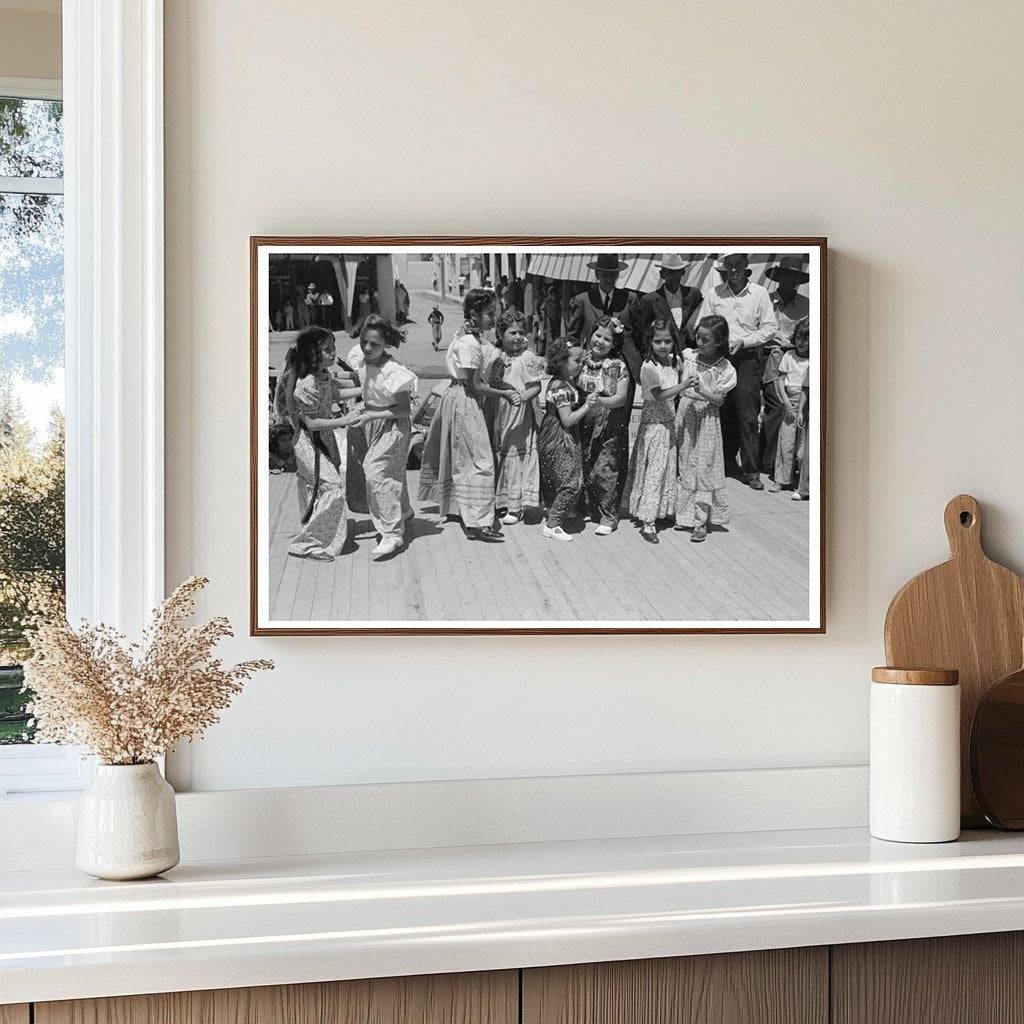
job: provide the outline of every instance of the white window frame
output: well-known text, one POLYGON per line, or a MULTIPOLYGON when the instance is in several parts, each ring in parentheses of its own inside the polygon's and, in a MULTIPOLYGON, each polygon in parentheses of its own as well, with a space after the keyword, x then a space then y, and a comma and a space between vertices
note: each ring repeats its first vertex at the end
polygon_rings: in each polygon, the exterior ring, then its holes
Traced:
POLYGON ((58 101, 63 98, 62 81, 57 79, 14 77, 0 77, 0 95, 7 97, 58 101))
MULTIPOLYGON (((69 620, 103 621, 135 637, 164 593, 164 430, 163 75, 163 0, 63 0, 63 80, 59 83, 37 80, 3 80, 8 88, 36 89, 35 98, 64 98, 65 296, 67 606, 69 620)), ((85 787, 92 773, 91 761, 60 747, 30 745, 0 748, 0 797, 23 794, 56 795, 85 787)))

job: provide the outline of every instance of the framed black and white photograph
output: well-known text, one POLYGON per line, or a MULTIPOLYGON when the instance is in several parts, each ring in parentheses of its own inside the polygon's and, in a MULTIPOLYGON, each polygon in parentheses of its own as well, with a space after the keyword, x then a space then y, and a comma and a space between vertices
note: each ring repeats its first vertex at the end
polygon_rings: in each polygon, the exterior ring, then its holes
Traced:
POLYGON ((824 632, 824 523, 826 244, 821 238, 331 238, 253 237, 251 241, 251 627, 253 634, 446 633, 824 632))

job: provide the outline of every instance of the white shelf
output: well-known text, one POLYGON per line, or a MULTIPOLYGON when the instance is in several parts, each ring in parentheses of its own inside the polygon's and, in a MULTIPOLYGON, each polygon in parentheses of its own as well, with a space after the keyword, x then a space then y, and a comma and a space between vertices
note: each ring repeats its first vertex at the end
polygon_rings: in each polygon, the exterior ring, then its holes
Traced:
POLYGON ((1024 925, 1024 836, 969 832, 955 845, 903 846, 871 840, 861 828, 533 843, 186 864, 155 881, 127 885, 94 881, 70 870, 0 873, 0 1003, 8 1002, 506 968, 1021 929, 1024 925))

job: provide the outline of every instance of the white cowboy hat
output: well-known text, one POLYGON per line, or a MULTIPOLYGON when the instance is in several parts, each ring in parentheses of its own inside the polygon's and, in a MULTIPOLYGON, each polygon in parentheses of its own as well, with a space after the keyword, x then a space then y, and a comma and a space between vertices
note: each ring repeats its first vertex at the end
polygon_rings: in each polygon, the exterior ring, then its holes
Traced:
POLYGON ((657 265, 661 270, 678 271, 686 269, 686 265, 681 256, 675 253, 668 253, 663 255, 660 261, 657 265))
POLYGON ((721 272, 724 268, 727 261, 734 261, 739 260, 746 268, 749 264, 749 258, 748 254, 739 252, 733 252, 724 254, 718 257, 718 262, 715 269, 721 272))

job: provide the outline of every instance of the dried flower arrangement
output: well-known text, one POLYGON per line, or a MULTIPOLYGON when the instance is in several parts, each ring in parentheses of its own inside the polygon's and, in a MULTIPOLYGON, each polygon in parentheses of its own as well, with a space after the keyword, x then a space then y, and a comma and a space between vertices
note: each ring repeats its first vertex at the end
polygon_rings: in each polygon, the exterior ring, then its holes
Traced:
POLYGON ((204 625, 190 626, 198 594, 209 580, 192 576, 156 609, 140 643, 127 644, 125 636, 108 626, 83 623, 76 631, 63 619, 42 622, 34 627, 31 642, 34 654, 25 664, 25 688, 33 694, 29 709, 36 719, 35 741, 86 747, 107 765, 147 764, 182 741, 199 736, 216 722, 245 681, 258 671, 274 668, 272 660, 250 660, 226 669, 212 651, 220 640, 233 635, 229 620, 218 616, 204 625))

